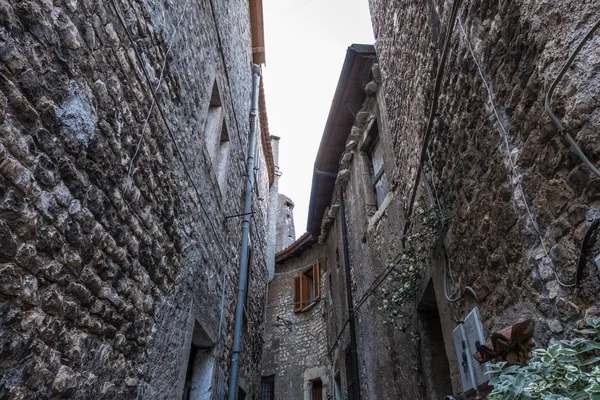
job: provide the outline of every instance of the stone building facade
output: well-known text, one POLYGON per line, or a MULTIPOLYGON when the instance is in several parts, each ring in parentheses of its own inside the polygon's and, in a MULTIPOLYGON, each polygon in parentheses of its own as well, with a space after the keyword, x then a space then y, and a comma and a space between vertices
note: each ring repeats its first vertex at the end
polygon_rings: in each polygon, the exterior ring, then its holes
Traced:
MULTIPOLYGON (((260 1, 181 1, 176 2, 0 0, 0 379, 0 398, 15 399, 37 398, 124 399, 222 398, 227 388, 240 257, 241 218, 243 206, 252 86, 251 63, 264 63, 260 1)), ((250 396, 258 391, 267 276, 268 243, 274 241, 274 228, 267 225, 269 198, 277 198, 273 160, 263 96, 254 195, 251 262, 240 365, 240 388, 250 396)))
MULTIPOLYGON (((534 343, 540 347, 573 336, 586 317, 598 315, 600 280, 594 259, 600 252, 596 229, 600 215, 599 178, 583 163, 549 117, 543 104, 548 90, 575 47, 598 18, 599 4, 568 1, 559 4, 532 1, 418 2, 403 3, 391 0, 370 0, 376 43, 370 63, 356 64, 356 56, 367 48, 350 46, 315 163, 307 232, 277 257, 276 275, 269 290, 285 293, 268 313, 267 331, 278 332, 268 349, 280 362, 276 369, 263 368, 263 374, 273 374, 276 398, 311 399, 303 374, 315 365, 325 369, 326 394, 342 399, 437 399, 468 390, 460 372, 464 369, 455 345, 456 331, 475 315, 485 338, 509 326, 517 333, 519 320, 531 320, 534 343), (310 310, 295 312, 294 278, 315 260, 320 262, 321 296, 310 310), (444 228, 422 251, 426 264, 413 274, 409 251, 427 223, 427 209, 434 209, 444 228), (326 339, 305 337, 295 324, 310 323, 316 333, 324 323, 326 339), (387 307, 391 294, 399 294, 398 282, 409 286, 402 301, 387 307), (314 359, 315 353, 294 347, 304 340, 304 349, 328 348, 323 357, 314 359), (288 329, 276 317, 284 317, 295 330, 288 329), (308 323, 309 313, 321 314, 308 323)), ((592 132, 598 132, 597 49, 600 36, 591 37, 557 86, 550 106, 594 166, 600 163, 600 140, 592 132)), ((472 368, 482 368, 469 351, 465 353, 472 368)), ((500 357, 520 363, 518 356, 509 352, 500 357)))

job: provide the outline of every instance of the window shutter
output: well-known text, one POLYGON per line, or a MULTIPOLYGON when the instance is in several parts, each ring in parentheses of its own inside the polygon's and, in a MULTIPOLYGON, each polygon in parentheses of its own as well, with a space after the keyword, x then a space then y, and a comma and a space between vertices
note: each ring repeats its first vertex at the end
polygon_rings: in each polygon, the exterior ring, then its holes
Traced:
POLYGON ((320 266, 319 261, 318 262, 317 260, 313 266, 313 272, 314 296, 315 300, 320 298, 320 266))
POLYGON ((301 275, 294 277, 294 312, 298 312, 302 310, 301 295, 301 275))
POLYGON ((345 365, 346 373, 347 395, 347 400, 357 400, 357 383, 355 373, 355 369, 352 351, 351 350, 351 346, 348 346, 345 351, 345 365))

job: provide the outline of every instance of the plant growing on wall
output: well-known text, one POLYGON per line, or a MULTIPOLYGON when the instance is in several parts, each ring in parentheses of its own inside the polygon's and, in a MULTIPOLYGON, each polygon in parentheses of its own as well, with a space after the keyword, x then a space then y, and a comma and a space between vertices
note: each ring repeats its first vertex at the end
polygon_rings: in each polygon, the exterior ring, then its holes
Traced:
POLYGON ((438 207, 426 208, 420 205, 426 203, 422 197, 419 202, 415 204, 415 214, 413 227, 415 232, 409 234, 406 238, 406 246, 403 253, 393 271, 387 279, 387 284, 382 288, 383 298, 382 309, 389 311, 387 321, 403 331, 406 317, 402 307, 414 298, 425 269, 430 265, 432 250, 436 239, 440 238, 445 232, 447 228, 447 220, 438 207))
POLYGON ((585 399, 600 400, 600 318, 596 319, 591 318, 586 321, 592 327, 579 332, 588 336, 569 340, 563 340, 545 349, 535 349, 532 353, 533 357, 527 366, 510 366, 505 368, 506 362, 492 364, 492 373, 498 375, 489 382, 494 387, 488 399, 493 400, 562 400, 566 399, 581 400, 585 399))

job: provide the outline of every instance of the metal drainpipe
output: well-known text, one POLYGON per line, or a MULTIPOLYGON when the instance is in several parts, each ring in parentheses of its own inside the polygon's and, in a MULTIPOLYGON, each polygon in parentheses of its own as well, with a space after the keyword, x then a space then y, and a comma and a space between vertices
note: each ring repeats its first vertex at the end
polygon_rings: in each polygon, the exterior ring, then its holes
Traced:
POLYGON ((258 65, 254 65, 252 70, 253 72, 253 83, 252 100, 250 118, 250 133, 246 177, 246 186, 244 212, 243 226, 242 231, 242 244, 240 266, 240 273, 236 306, 234 335, 232 351, 229 390, 229 400, 235 400, 237 396, 238 364, 241 341, 241 336, 243 321, 243 316, 246 291, 246 283, 248 276, 248 249, 252 200, 253 178, 258 112, 259 86, 261 75, 261 70, 258 65))
POLYGON ((357 400, 361 400, 360 387, 356 341, 356 335, 354 315, 354 311, 350 271, 349 249, 348 242, 348 237, 346 221, 346 216, 343 190, 340 189, 339 193, 341 218, 341 228, 345 276, 346 290, 349 316, 350 338, 351 353, 354 379, 355 379, 357 400))

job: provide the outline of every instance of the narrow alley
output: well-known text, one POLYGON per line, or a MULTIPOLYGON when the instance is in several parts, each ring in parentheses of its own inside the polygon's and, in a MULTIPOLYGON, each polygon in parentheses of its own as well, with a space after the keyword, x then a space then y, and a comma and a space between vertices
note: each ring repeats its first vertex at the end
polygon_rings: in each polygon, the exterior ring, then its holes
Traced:
POLYGON ((307 41, 290 63, 303 63, 304 76, 284 76, 305 86, 306 93, 280 93, 332 99, 316 153, 298 147, 291 156, 284 147, 291 134, 273 120, 274 111, 287 107, 295 115, 285 124, 303 127, 314 115, 310 101, 298 108, 269 91, 270 80, 267 0, 262 0, 0 0, 0 399, 368 400, 457 399, 523 400, 600 399, 600 61, 600 1, 367 0, 375 43, 350 41, 335 66, 310 51, 327 43, 307 41), (301 185, 281 166, 284 160, 311 170, 306 221, 293 218, 302 202, 280 188, 301 185), (340 73, 333 93, 311 83, 324 64, 340 73))

